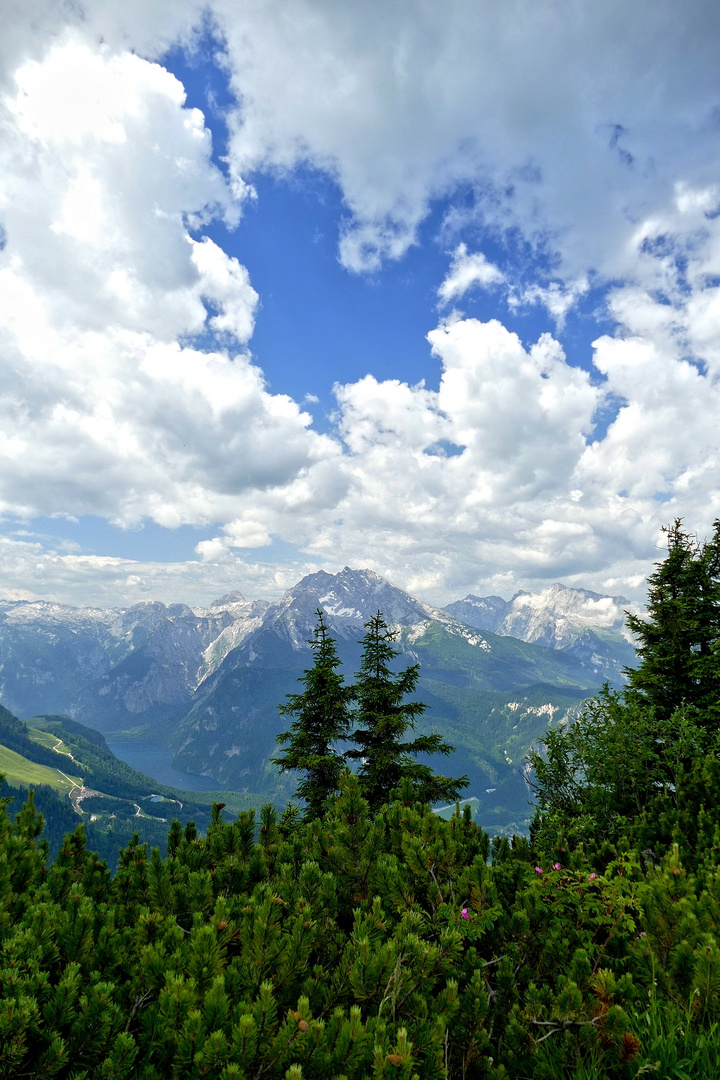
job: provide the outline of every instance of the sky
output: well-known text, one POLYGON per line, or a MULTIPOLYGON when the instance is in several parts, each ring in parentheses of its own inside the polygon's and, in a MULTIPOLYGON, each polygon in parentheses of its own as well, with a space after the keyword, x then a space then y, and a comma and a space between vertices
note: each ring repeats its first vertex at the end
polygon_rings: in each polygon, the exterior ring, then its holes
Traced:
POLYGON ((545 587, 555 581, 637 600, 663 547, 662 527, 679 516, 702 540, 720 513, 720 8, 714 0, 443 0, 209 0, 0 1, 0 597, 119 607, 151 599, 202 606, 230 590, 273 600, 308 572, 366 566, 431 603, 545 587))

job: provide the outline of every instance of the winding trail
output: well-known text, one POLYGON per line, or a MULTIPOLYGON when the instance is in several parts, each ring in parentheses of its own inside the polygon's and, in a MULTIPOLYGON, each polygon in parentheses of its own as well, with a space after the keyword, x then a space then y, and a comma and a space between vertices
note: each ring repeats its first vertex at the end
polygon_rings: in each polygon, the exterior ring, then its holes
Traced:
MULTIPOLYGON (((81 804, 83 800, 93 796, 100 797, 106 797, 105 793, 85 786, 83 781, 79 782, 59 769, 57 770, 71 785, 71 789, 68 795, 75 811, 79 814, 85 814, 81 804)), ((68 758, 82 767, 82 763, 77 762, 73 754, 68 750, 59 748, 63 745, 63 739, 58 739, 52 750, 57 753, 68 758)), ((166 818, 155 818, 151 815, 143 814, 142 809, 138 803, 132 802, 135 812, 135 817, 140 817, 167 822, 166 818)), ((175 803, 182 812, 183 805, 180 800, 165 798, 167 802, 175 803)))
POLYGON ((76 760, 71 752, 67 750, 62 750, 58 748, 62 745, 63 739, 58 739, 57 743, 52 748, 53 751, 67 757, 74 762, 76 760))

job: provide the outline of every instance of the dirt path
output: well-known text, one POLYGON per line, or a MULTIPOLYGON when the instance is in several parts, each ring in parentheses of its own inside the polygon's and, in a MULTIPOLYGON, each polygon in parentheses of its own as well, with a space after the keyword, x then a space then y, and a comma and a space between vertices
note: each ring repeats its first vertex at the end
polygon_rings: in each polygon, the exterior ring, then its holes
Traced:
POLYGON ((62 739, 58 739, 57 743, 52 748, 53 751, 63 756, 67 756, 70 760, 75 761, 73 754, 69 751, 59 749, 62 743, 62 739))

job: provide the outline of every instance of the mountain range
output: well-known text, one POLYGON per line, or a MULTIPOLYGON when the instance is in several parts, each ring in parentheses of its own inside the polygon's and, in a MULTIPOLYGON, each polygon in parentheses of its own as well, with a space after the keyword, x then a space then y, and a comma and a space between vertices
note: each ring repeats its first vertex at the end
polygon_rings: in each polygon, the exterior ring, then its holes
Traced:
POLYGON ((280 777, 267 760, 276 750, 275 736, 289 723, 276 710, 312 661, 309 640, 321 608, 336 640, 347 680, 358 670, 363 624, 380 609, 397 634, 398 666, 419 662, 421 675, 418 697, 430 707, 418 723, 418 732, 438 730, 458 749, 437 767, 454 775, 467 774, 488 824, 502 825, 527 814, 527 793, 520 769, 525 752, 549 724, 562 722, 607 679, 620 682, 622 666, 633 662, 634 652, 622 629, 622 600, 557 585, 541 594, 519 593, 509 601, 471 596, 442 609, 423 603, 371 571, 346 568, 338 574, 311 573, 272 605, 231 593, 202 609, 148 602, 125 609, 83 609, 42 602, 0 601, 0 702, 20 716, 63 713, 107 734, 160 744, 172 752, 175 768, 210 778, 220 786, 285 801, 294 788, 293 777, 280 777))
POLYGON ((504 636, 510 636, 568 652, 613 682, 623 681, 623 668, 634 666, 635 654, 631 635, 625 624, 625 609, 637 610, 623 596, 608 596, 556 583, 539 593, 517 592, 509 602, 497 596, 478 597, 471 594, 464 599, 449 604, 446 609, 470 626, 504 636))

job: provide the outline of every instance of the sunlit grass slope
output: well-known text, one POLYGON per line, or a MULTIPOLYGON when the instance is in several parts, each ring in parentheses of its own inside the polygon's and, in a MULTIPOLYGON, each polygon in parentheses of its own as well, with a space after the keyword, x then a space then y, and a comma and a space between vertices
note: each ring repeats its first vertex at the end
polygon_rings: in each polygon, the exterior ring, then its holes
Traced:
POLYGON ((82 785, 82 779, 71 776, 70 772, 66 777, 57 769, 30 761, 14 751, 0 745, 0 773, 4 774, 9 783, 18 784, 24 787, 33 787, 43 785, 49 786, 61 794, 67 794, 73 787, 82 785))

